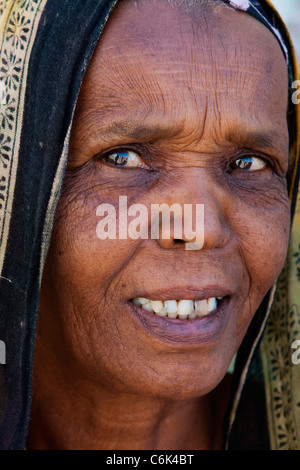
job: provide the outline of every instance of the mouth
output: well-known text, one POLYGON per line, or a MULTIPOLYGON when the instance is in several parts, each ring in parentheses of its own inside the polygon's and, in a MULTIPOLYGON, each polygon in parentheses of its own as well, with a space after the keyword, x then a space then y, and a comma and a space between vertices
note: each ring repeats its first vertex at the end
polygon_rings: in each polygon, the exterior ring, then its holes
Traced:
POLYGON ((218 289, 206 289, 201 292, 193 290, 176 291, 179 298, 175 299, 170 296, 176 292, 172 288, 172 291, 163 291, 145 296, 140 296, 132 298, 128 303, 130 309, 136 321, 143 329, 146 334, 150 335, 160 342, 165 343, 172 344, 178 347, 192 348, 216 343, 224 331, 228 322, 229 315, 232 305, 232 297, 231 293, 218 289))
POLYGON ((215 312, 223 301, 224 297, 211 297, 207 299, 199 300, 180 299, 178 300, 153 300, 141 297, 137 297, 131 300, 131 301, 136 307, 141 308, 157 316, 183 320, 193 320, 197 318, 205 317, 215 312))

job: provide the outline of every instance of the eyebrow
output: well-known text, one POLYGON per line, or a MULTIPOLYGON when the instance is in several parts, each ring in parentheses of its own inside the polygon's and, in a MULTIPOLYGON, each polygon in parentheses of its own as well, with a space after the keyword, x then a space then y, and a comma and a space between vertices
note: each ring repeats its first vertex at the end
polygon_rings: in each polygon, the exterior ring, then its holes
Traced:
MULTIPOLYGON (((97 138, 104 140, 116 137, 126 138, 136 142, 148 142, 175 137, 181 133, 185 123, 174 123, 170 126, 169 122, 163 124, 161 116, 147 121, 146 116, 131 116, 127 119, 111 123, 97 130, 97 138)), ((229 131, 224 137, 226 141, 240 147, 259 150, 284 155, 288 153, 288 138, 286 142, 286 138, 273 130, 263 132, 259 130, 242 130, 242 125, 240 131, 229 131)))
POLYGON ((262 132, 248 131, 244 133, 230 133, 227 135, 228 141, 235 143, 237 145, 246 147, 251 148, 259 149, 262 151, 270 151, 278 153, 283 153, 288 152, 288 140, 285 146, 285 138, 279 134, 274 132, 262 132))
POLYGON ((170 126, 166 126, 162 124, 153 123, 145 124, 141 125, 141 120, 138 121, 130 119, 125 121, 120 122, 116 122, 101 131, 101 134, 106 135, 111 135, 123 137, 127 137, 134 140, 139 141, 146 141, 152 139, 158 140, 164 138, 172 137, 179 133, 182 127, 177 125, 170 126))
POLYGON ((257 145, 261 148, 263 148, 267 149, 271 147, 272 147, 274 140, 272 136, 268 134, 258 133, 249 133, 246 138, 247 142, 248 142, 253 145, 257 145))

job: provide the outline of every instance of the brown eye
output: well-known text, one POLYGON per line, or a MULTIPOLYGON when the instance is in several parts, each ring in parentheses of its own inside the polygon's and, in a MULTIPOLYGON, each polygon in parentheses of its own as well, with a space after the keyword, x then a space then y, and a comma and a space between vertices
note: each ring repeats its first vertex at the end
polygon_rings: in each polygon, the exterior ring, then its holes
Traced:
POLYGON ((117 150, 106 154, 103 158, 105 162, 113 166, 118 167, 125 167, 129 168, 136 167, 149 169, 149 167, 144 164, 140 156, 136 152, 129 150, 117 150))
POLYGON ((232 163, 230 165, 230 170, 251 171, 257 171, 262 169, 266 167, 267 166, 267 162, 261 158, 253 156, 245 157, 243 157, 239 158, 232 163))

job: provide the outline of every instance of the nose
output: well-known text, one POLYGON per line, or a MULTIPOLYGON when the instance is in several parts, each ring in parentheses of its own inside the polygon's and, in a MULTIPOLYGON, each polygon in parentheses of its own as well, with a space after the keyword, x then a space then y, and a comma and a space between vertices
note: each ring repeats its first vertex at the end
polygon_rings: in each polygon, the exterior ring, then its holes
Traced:
MULTIPOLYGON (((158 242, 161 247, 165 249, 171 249, 183 247, 191 250, 208 250, 225 247, 230 237, 230 230, 226 208, 228 204, 227 197, 224 189, 219 182, 211 176, 207 176, 207 171, 202 169, 196 169, 192 171, 187 170, 175 181, 180 183, 176 185, 176 191, 172 192, 172 195, 168 194, 166 190, 162 190, 161 196, 165 196, 163 200, 166 201, 168 207, 176 209, 171 220, 170 227, 162 222, 165 220, 161 216, 158 242), (178 226, 181 221, 181 230, 178 230, 178 226), (194 237, 193 241, 190 236, 194 237)), ((171 187, 167 183, 165 187, 171 187)))

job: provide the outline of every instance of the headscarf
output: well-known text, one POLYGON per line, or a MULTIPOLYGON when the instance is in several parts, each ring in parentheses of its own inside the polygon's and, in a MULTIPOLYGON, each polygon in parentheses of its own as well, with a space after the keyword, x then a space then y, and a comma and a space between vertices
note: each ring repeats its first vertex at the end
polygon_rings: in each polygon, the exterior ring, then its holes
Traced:
MULTIPOLYGON (((0 365, 0 449, 23 449, 26 443, 32 394, 32 371, 41 279, 66 166, 72 118, 83 77, 102 31, 117 0, 0 0, 0 247, 0 340, 5 346, 5 364, 0 365)), ((286 263, 278 282, 263 301, 251 324, 237 355, 231 398, 224 430, 224 448, 300 448, 299 404, 300 400, 300 369, 290 361, 292 339, 300 339, 299 288, 300 215, 297 200, 299 172, 299 118, 296 107, 290 99, 288 114, 290 137, 290 154, 288 182, 293 220, 290 248, 286 263), (257 394, 252 397, 253 385, 259 385, 257 394), (260 423, 264 416, 268 418, 268 423, 260 423), (258 412, 251 414, 254 403, 258 412), (268 433, 259 433, 264 428, 268 433)), ((296 91, 292 87, 299 74, 290 38, 282 21, 268 1, 255 1, 235 0, 228 3, 253 15, 274 33, 285 55, 289 76, 290 95, 296 91)))

